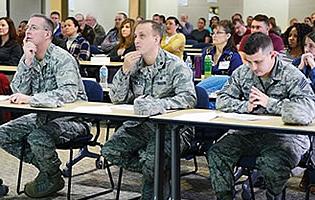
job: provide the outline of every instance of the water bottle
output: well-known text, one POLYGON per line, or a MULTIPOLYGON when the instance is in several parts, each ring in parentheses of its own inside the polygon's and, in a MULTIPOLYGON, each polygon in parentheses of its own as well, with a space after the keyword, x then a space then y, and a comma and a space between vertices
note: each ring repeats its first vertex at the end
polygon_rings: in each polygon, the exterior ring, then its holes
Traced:
POLYGON ((187 56, 186 61, 185 62, 187 67, 192 70, 193 74, 193 78, 194 76, 194 70, 192 62, 191 56, 187 56))
POLYGON ((104 65, 100 68, 99 75, 100 81, 100 85, 101 85, 103 89, 107 88, 108 72, 108 68, 104 65))
POLYGON ((212 75, 212 68, 213 62, 211 56, 212 55, 206 55, 204 61, 204 72, 205 78, 206 78, 212 75))

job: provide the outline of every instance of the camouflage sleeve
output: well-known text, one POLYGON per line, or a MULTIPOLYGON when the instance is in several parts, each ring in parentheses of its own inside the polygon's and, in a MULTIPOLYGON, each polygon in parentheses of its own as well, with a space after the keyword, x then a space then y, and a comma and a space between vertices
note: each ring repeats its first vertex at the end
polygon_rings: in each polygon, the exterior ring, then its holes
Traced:
POLYGON ((219 92, 216 101, 216 108, 224 112, 248 113, 248 101, 243 99, 242 96, 245 96, 242 92, 240 81, 242 78, 240 71, 241 71, 240 68, 239 68, 234 71, 234 72, 230 78, 219 92))
POLYGON ((122 103, 133 103, 134 97, 134 96, 130 89, 130 74, 124 74, 122 71, 122 69, 119 69, 117 73, 115 75, 112 82, 112 86, 109 93, 111 101, 115 104, 122 103))
POLYGON ((34 95, 31 99, 30 105, 36 107, 58 107, 63 105, 63 103, 69 103, 74 102, 77 98, 78 93, 79 89, 79 85, 81 78, 79 74, 78 65, 75 59, 70 55, 62 55, 65 57, 62 59, 60 59, 59 66, 56 67, 57 70, 55 75, 57 86, 57 88, 53 90, 34 94, 34 95))
POLYGON ((32 90, 31 89, 31 80, 33 76, 31 68, 27 66, 26 65, 24 62, 24 56, 23 56, 20 61, 17 67, 17 70, 10 85, 13 93, 20 93, 28 95, 31 95, 32 90))
MULTIPOLYGON (((285 123, 296 124, 301 124, 305 125, 311 123, 315 118, 315 96, 313 91, 305 76, 301 74, 297 78, 291 76, 287 82, 289 85, 288 91, 289 93, 289 99, 284 99, 281 103, 283 104, 279 107, 282 117, 282 118, 285 123)), ((272 106, 274 105, 269 105, 272 106)))
POLYGON ((167 97, 156 100, 165 107, 163 108, 167 110, 171 109, 192 108, 195 106, 196 102, 196 93, 194 88, 194 84, 192 80, 192 71, 188 68, 185 66, 183 62, 182 62, 175 67, 173 72, 170 72, 170 74, 173 74, 173 87, 175 88, 174 93, 176 93, 172 96, 167 97))

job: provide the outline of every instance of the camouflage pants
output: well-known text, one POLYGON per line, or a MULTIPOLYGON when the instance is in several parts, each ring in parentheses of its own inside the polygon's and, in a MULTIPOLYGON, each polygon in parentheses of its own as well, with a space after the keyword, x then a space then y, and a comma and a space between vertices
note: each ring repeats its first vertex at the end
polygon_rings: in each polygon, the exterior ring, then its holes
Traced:
POLYGON ((56 172, 59 168, 61 162, 58 157, 56 150, 56 145, 64 142, 81 134, 86 134, 87 132, 88 123, 83 122, 77 118, 69 117, 56 118, 47 122, 39 121, 40 117, 35 114, 28 114, 0 126, 0 147, 17 158, 20 158, 22 144, 23 140, 27 141, 24 158, 25 162, 34 164, 40 171, 49 173, 50 172, 56 172))
POLYGON ((291 169, 293 169, 298 163, 302 155, 308 149, 308 144, 298 139, 294 136, 269 134, 228 134, 217 143, 212 146, 207 153, 208 153, 210 175, 212 186, 217 195, 220 194, 233 193, 234 178, 233 174, 235 166, 242 155, 258 155, 256 162, 257 169, 261 171, 265 178, 268 191, 274 194, 280 194, 290 176, 291 169))
MULTIPOLYGON (((142 173, 143 174, 143 178, 142 199, 150 200, 153 199, 154 179, 155 153, 155 128, 153 124, 147 122, 143 123, 135 122, 131 121, 127 121, 122 125, 104 145, 102 149, 102 155, 106 157, 106 159, 112 163, 130 171, 142 173)), ((166 164, 165 169, 169 169, 170 154, 171 150, 170 134, 165 134, 165 152, 166 164)), ((168 132, 169 128, 170 127, 166 128, 166 132, 168 132)))

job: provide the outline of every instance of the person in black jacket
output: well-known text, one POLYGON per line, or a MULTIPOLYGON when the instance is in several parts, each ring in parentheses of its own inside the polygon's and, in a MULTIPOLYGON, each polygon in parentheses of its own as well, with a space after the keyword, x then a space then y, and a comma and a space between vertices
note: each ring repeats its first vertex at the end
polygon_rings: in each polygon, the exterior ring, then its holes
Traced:
POLYGON ((109 54, 110 60, 113 61, 122 62, 123 60, 124 54, 125 56, 128 52, 135 51, 134 38, 135 20, 134 20, 130 18, 126 18, 122 23, 119 29, 119 43, 115 47, 109 54))
POLYGON ((15 27, 13 21, 8 17, 1 17, 0 20, 0 65, 10 65, 14 66, 18 65, 20 59, 22 55, 22 49, 20 45, 17 41, 17 36, 15 27))

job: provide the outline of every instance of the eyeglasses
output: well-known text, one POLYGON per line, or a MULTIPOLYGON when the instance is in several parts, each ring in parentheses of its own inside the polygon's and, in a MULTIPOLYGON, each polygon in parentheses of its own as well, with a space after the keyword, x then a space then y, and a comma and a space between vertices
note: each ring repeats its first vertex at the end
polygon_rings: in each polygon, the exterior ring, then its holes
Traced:
POLYGON ((41 27, 34 25, 28 26, 30 25, 26 25, 25 28, 25 30, 32 31, 44 30, 47 31, 48 29, 47 28, 41 27))
POLYGON ((213 32, 212 35, 222 35, 227 33, 223 31, 216 31, 218 32, 213 32))

